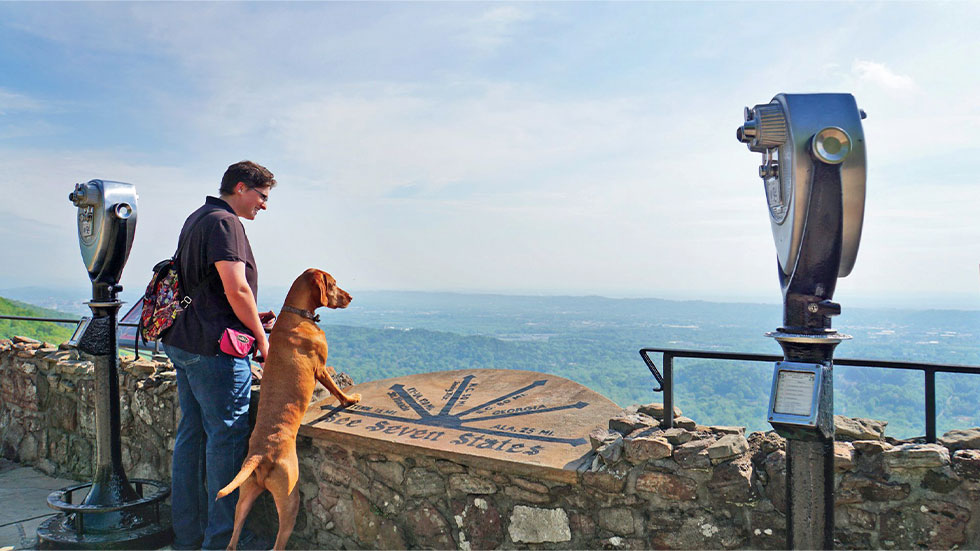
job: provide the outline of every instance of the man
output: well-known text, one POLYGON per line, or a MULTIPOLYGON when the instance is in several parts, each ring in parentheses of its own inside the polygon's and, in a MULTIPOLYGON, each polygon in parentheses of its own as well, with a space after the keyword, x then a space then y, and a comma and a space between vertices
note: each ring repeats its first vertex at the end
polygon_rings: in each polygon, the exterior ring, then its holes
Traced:
POLYGON ((248 160, 229 166, 222 179, 218 197, 208 196, 204 204, 187 218, 180 232, 177 262, 180 286, 192 300, 191 305, 180 314, 162 340, 176 371, 181 417, 174 446, 172 468, 172 509, 175 549, 225 549, 232 534, 236 498, 215 501, 217 491, 231 481, 241 466, 247 446, 251 378, 250 357, 238 358, 220 351, 219 338, 227 327, 254 336, 256 353, 264 358, 268 351, 268 342, 263 326, 263 319, 272 320, 273 312, 259 313, 256 303, 258 274, 251 248, 240 219, 253 220, 258 213, 266 209, 271 190, 276 184, 273 174, 264 167, 248 160))

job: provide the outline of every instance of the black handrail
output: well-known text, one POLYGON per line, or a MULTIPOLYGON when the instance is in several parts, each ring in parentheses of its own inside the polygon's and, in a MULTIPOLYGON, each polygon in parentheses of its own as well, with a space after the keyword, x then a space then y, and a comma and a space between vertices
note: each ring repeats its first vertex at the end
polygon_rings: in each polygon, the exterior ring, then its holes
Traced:
MULTIPOLYGON (((35 317, 4 315, 0 315, 0 320, 32 321, 45 322, 78 324, 82 319, 43 318, 35 317)), ((117 322, 117 326, 137 327, 138 323, 122 322, 117 322)))
MULTIPOLYGON (((661 388, 653 388, 654 392, 663 392, 664 419, 661 425, 665 428, 672 428, 674 423, 673 406, 673 361, 674 357, 765 362, 774 362, 784 360, 783 356, 777 355, 662 348, 649 347, 641 349, 639 353, 661 388), (659 373, 652 359, 647 355, 652 352, 663 353, 663 374, 659 373)), ((980 366, 972 366, 902 361, 836 358, 832 361, 836 365, 923 371, 925 378, 925 409, 926 441, 931 444, 936 442, 935 374, 939 372, 952 373, 980 374, 980 366)))
MULTIPOLYGON (((82 320, 80 319, 47 318, 37 317, 4 315, 0 315, 0 320, 33 321, 38 322, 77 324, 82 320)), ((116 325, 120 327, 139 327, 139 323, 117 321, 116 325)), ((159 354, 161 344, 159 340, 153 340, 153 346, 154 354, 159 354)), ((120 344, 121 348, 134 348, 130 346, 120 344)), ((140 337, 136 337, 144 344, 149 344, 140 337)), ((268 328, 264 328, 266 333, 270 333, 272 331, 268 328)))
MULTIPOLYGON (((31 321, 53 323, 78 324, 82 319, 47 318, 23 316, 0 315, 0 320, 31 321)), ((117 321, 117 326, 122 327, 138 327, 139 323, 117 321)), ((153 341, 153 354, 160 354, 160 341, 153 341)), ((136 347, 126 344, 120 343, 120 347, 130 349, 136 347)), ((140 339, 145 345, 147 342, 140 339)))

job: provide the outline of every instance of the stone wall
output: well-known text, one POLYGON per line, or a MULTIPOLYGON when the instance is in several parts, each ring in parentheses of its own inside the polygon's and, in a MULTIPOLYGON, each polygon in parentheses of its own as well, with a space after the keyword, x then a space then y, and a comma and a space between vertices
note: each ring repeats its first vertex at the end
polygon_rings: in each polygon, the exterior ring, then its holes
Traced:
MULTIPOLYGON (((591 435, 595 456, 592 466, 571 483, 531 477, 519 471, 488 471, 462 463, 418 455, 410 457, 381 453, 355 445, 303 439, 301 455, 301 488, 304 495, 305 514, 296 534, 312 546, 331 548, 577 548, 636 549, 661 548, 785 548, 785 442, 774 433, 754 433, 745 439, 742 428, 698 426, 689 420, 681 420, 686 427, 664 431, 655 426, 660 413, 655 405, 627 411, 610 421, 610 430, 598 430, 591 435)), ((866 431, 858 436, 875 438, 836 443, 836 536, 842 548, 976 548, 980 541, 980 450, 956 448, 980 443, 976 430, 948 440, 947 446, 884 441, 883 434, 866 431)), ((843 427, 842 437, 855 437, 843 427)))
MULTIPOLYGON (((333 442, 300 435, 302 506, 291 548, 515 548, 538 549, 593 548, 785 548, 785 443, 774 433, 755 433, 745 438, 742 428, 701 426, 681 417, 681 427, 662 432, 656 425, 661 411, 653 405, 628 409, 590 436, 594 455, 590 467, 569 476, 532 475, 516 466, 492 470, 426 453, 394 454, 353 439, 333 442)), ((849 548, 978 548, 980 542, 980 431, 946 433, 942 445, 900 442, 883 437, 884 424, 840 419, 836 448, 836 523, 839 546, 849 548)), ((4 456, 37 467, 44 472, 86 480, 91 476, 94 432, 91 402, 93 364, 72 350, 20 339, 0 342, 0 442, 4 456)), ((121 374, 124 462, 128 475, 167 480, 177 409, 173 373, 167 362, 122 362, 121 374)), ((259 523, 274 533, 274 517, 262 516, 259 523)))
MULTIPOLYGON (((4 457, 28 464, 49 475, 90 481, 94 470, 95 433, 93 361, 75 349, 16 337, 14 341, 0 340, 0 446, 4 457)), ((178 413, 175 374, 168 361, 154 361, 144 358, 139 361, 122 361, 120 368, 120 416, 123 465, 128 476, 168 481, 178 413)))

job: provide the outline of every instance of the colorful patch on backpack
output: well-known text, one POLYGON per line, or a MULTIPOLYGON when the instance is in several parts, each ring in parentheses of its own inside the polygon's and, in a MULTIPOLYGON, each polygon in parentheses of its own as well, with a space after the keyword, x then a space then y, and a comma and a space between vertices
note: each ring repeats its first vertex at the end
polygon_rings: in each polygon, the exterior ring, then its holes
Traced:
POLYGON ((159 270, 149 284, 142 300, 141 325, 141 335, 144 341, 153 341, 161 337, 166 330, 170 328, 178 315, 183 311, 184 307, 181 303, 178 274, 172 261, 169 266, 165 266, 159 270))

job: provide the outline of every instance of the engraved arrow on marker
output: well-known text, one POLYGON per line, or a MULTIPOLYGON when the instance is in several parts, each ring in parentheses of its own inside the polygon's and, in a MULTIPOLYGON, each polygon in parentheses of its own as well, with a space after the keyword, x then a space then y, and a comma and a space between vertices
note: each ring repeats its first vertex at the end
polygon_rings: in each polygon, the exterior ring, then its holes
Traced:
POLYGON ((488 401, 478 406, 472 408, 456 415, 461 417, 487 407, 501 401, 532 389, 539 386, 546 384, 547 380, 538 380, 520 389, 488 401))
POLYGON ((475 376, 473 375, 469 375, 463 378, 462 383, 458 385, 456 390, 452 396, 447 402, 439 413, 439 415, 448 415, 468 385, 475 376))
POLYGON ((433 416, 410 395, 405 390, 403 384, 394 384, 389 388, 397 394, 414 410, 422 417, 430 417, 433 416))
POLYGON ((465 422, 474 422, 488 420, 493 420, 517 416, 536 414, 575 408, 576 409, 581 409, 589 405, 587 402, 579 402, 574 404, 541 409, 522 411, 496 415, 492 415, 483 417, 466 419, 465 422))

